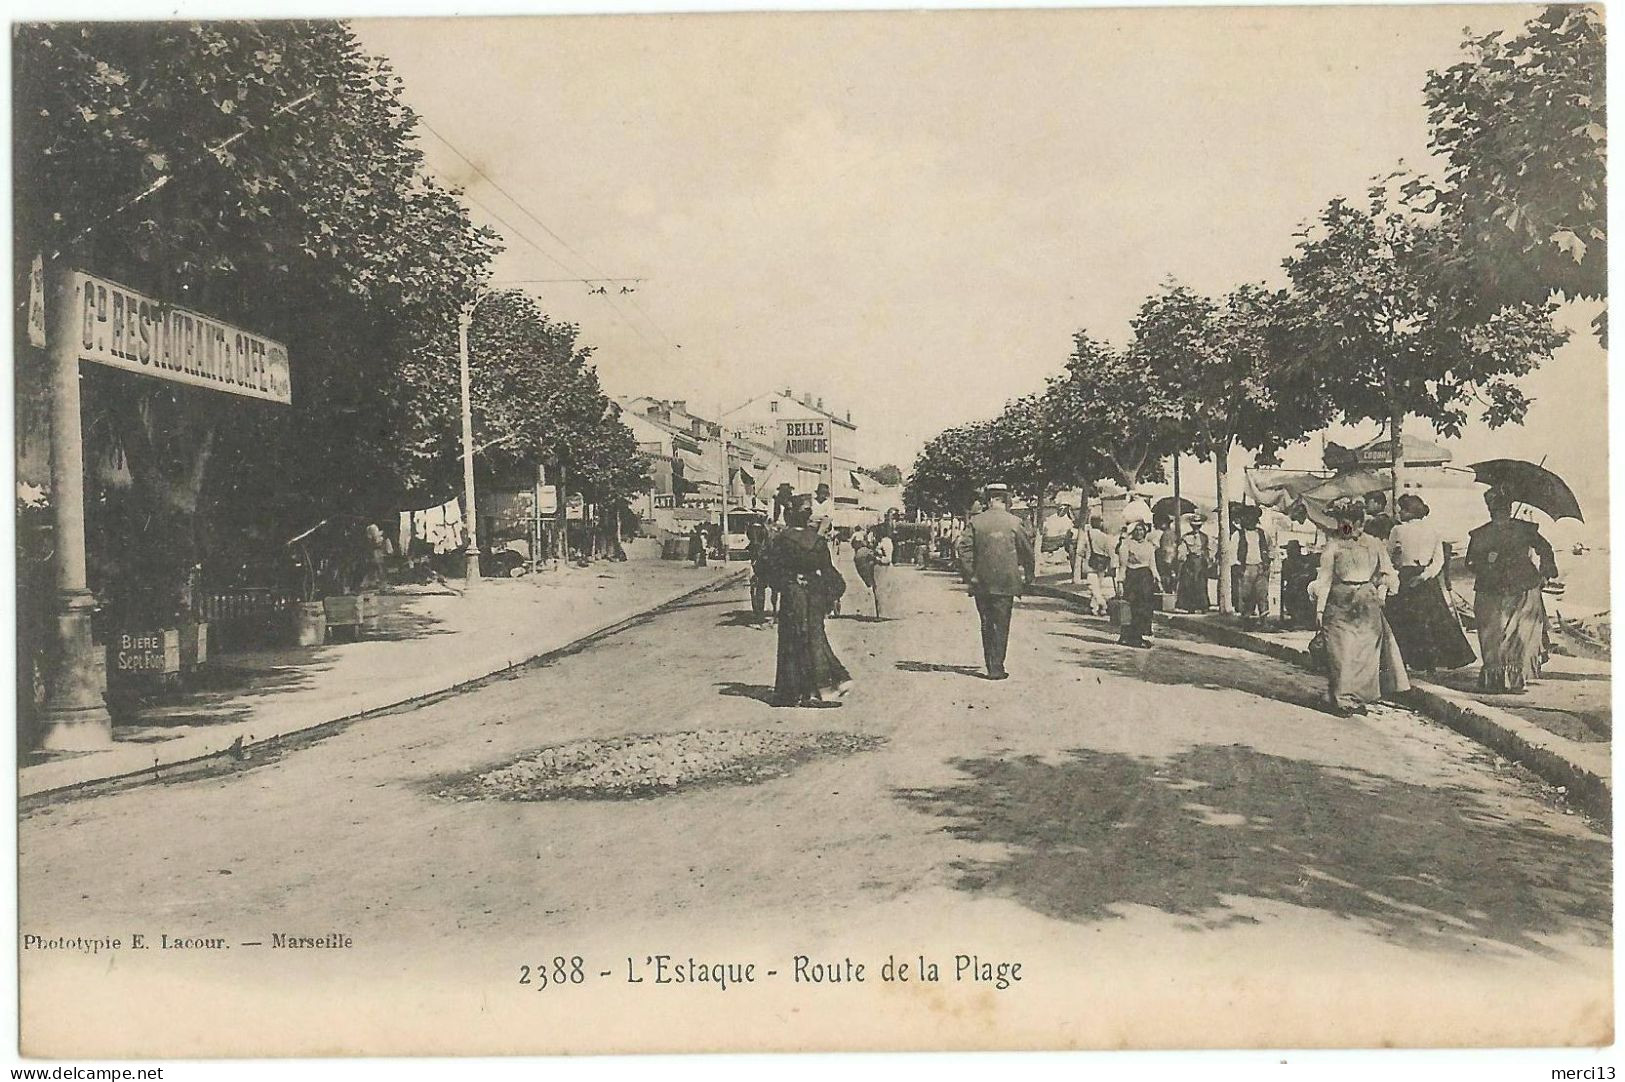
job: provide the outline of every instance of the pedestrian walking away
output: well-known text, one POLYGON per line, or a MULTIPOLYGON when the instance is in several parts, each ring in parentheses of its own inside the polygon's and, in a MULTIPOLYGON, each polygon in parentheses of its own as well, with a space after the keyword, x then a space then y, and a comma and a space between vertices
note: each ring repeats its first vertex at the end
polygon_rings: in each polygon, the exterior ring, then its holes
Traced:
POLYGON ((1128 607, 1122 618, 1121 645, 1148 648, 1154 608, 1158 590, 1155 576, 1158 547, 1150 538, 1150 527, 1144 520, 1132 524, 1128 535, 1118 545, 1118 556, 1123 575, 1123 599, 1128 607))
POLYGON ((961 542, 961 573, 977 605, 987 678, 1000 681, 1009 677, 1005 665, 1013 602, 1035 575, 1035 553, 1032 533, 1008 510, 1008 487, 999 483, 983 489, 987 509, 970 520, 961 542))
POLYGON ((1442 587, 1442 573, 1447 565, 1443 541, 1437 530, 1427 520, 1429 508, 1419 496, 1407 492, 1396 501, 1400 520, 1389 535, 1390 552, 1398 575, 1398 592, 1388 597, 1385 612, 1409 671, 1461 668, 1476 661, 1476 656, 1442 587))
MULTIPOLYGON (((866 530, 858 530, 853 537, 853 560, 855 569, 860 579, 869 591, 872 597, 876 597, 876 579, 875 575, 876 559, 874 544, 866 530)), ((878 608, 876 614, 878 618, 878 608)))
POLYGON ((1521 694, 1529 681, 1539 676, 1546 657, 1546 614, 1541 589, 1542 580, 1557 577, 1554 551, 1534 523, 1512 519, 1512 498, 1501 489, 1490 489, 1484 498, 1491 520, 1470 532, 1465 564, 1474 575, 1474 611, 1481 656, 1480 688, 1488 692, 1521 694))
POLYGON ((1157 542, 1157 566, 1160 590, 1165 593, 1176 593, 1181 552, 1181 541, 1177 516, 1165 512, 1153 526, 1157 542))
MULTIPOLYGON (((759 622, 772 619, 767 614, 769 594, 772 590, 763 573, 763 562, 770 535, 766 525, 756 521, 747 528, 747 553, 752 569, 750 584, 751 605, 754 618, 759 622)), ((776 613, 776 594, 773 599, 773 608, 776 613)))
POLYGON ((891 608, 895 546, 889 521, 877 526, 877 539, 873 548, 872 581, 870 585, 874 598, 874 614, 876 619, 885 619, 885 612, 891 608))
POLYGON ((851 676, 834 653, 827 637, 825 619, 846 585, 833 565, 827 544, 811 525, 812 509, 801 505, 784 514, 789 526, 771 539, 764 557, 764 578, 779 591, 778 632, 773 706, 811 706, 826 701, 824 696, 843 697, 851 687, 851 676))
POLYGON ((1322 553, 1316 592, 1317 619, 1324 639, 1328 668, 1328 703, 1333 712, 1343 715, 1366 713, 1367 703, 1408 690, 1410 686, 1400 650, 1383 612, 1384 601, 1398 581, 1384 543, 1364 532, 1365 506, 1357 499, 1344 499, 1327 508, 1338 528, 1322 553))
POLYGON ((689 554, 694 567, 708 566, 707 547, 707 539, 704 529, 696 523, 690 534, 689 547, 689 554))
POLYGON ((1106 583, 1110 577, 1114 563, 1113 547, 1109 534, 1105 531, 1103 518, 1098 515, 1090 517, 1087 529, 1083 531, 1081 539, 1083 547, 1080 559, 1087 587, 1092 613, 1097 616, 1105 616, 1110 595, 1106 583))

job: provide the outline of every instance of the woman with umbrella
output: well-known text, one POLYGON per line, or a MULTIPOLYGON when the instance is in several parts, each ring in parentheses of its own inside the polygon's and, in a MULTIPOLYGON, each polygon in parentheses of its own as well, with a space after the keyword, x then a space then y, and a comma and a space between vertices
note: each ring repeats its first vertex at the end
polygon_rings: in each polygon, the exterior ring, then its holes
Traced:
POLYGON ((773 706, 811 706, 821 702, 826 691, 842 698, 850 687, 851 677, 832 650, 825 629, 825 618, 844 590, 844 581, 833 565, 827 543, 811 525, 812 508, 803 504, 784 511, 787 527, 769 541, 763 560, 764 579, 779 592, 777 659, 773 706))
POLYGON ((1388 598, 1385 612, 1409 670, 1415 671, 1460 668, 1477 659, 1445 595, 1440 576, 1447 565, 1442 536, 1426 519, 1431 511, 1419 496, 1407 492, 1396 501, 1400 520, 1390 531, 1388 541, 1399 579, 1399 591, 1388 598))
POLYGON ((1534 523, 1512 518, 1513 495, 1506 487, 1492 487, 1484 497, 1491 521, 1471 531, 1465 562, 1474 575, 1474 611, 1482 661, 1479 686, 1487 692, 1522 694, 1529 679, 1538 676, 1545 657, 1546 616, 1541 589, 1542 580, 1557 576, 1554 552, 1534 523))
POLYGON ((1368 703, 1410 689, 1401 652, 1383 614, 1384 599, 1399 583, 1384 543, 1364 532, 1365 504, 1359 498, 1342 498, 1326 508, 1337 526, 1321 555, 1316 596, 1316 615, 1326 646, 1328 669, 1328 699, 1331 710, 1340 716, 1366 713, 1368 703))

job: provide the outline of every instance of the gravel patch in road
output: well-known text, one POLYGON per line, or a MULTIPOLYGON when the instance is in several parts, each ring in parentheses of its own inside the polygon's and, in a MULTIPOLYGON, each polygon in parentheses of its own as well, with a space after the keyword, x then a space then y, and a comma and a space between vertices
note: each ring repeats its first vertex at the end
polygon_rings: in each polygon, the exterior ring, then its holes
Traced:
POLYGON ((658 796, 711 784, 752 784, 786 775, 797 766, 818 756, 851 754, 875 749, 885 743, 883 738, 835 732, 791 733, 767 730, 713 730, 709 729, 606 739, 586 739, 546 748, 505 764, 460 777, 436 792, 439 797, 455 800, 484 799, 534 801, 552 799, 622 799, 658 796))

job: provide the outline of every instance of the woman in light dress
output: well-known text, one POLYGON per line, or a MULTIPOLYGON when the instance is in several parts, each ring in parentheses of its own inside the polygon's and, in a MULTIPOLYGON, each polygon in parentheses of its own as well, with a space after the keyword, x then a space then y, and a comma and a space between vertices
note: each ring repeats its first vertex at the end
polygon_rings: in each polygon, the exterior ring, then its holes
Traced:
POLYGON ((1344 499, 1327 508, 1338 526, 1322 553, 1316 591, 1317 621, 1325 638, 1328 664, 1328 705, 1339 716, 1366 713, 1368 703, 1408 690, 1410 686, 1400 649, 1384 615, 1384 601, 1399 583, 1384 542, 1364 532, 1365 508, 1360 500, 1344 499))

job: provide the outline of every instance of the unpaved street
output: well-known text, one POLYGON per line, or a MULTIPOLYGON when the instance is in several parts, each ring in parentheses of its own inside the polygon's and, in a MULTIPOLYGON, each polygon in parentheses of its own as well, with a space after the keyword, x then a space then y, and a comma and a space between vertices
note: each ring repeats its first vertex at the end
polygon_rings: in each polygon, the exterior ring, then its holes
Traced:
MULTIPOLYGON (((164 1023, 206 1052, 340 1050, 387 1038, 399 1051, 635 1048, 969 1046, 1020 997, 1014 1039, 1041 1045, 1185 1044, 1424 1044, 1441 1019, 1489 1045, 1609 1037, 1609 840, 1523 775, 1460 736, 1395 707, 1345 721, 1317 710, 1317 678, 1275 661, 1179 637, 1140 652, 1117 648, 1110 628, 1051 601, 1026 599, 1015 612, 1008 683, 983 681, 973 605, 950 576, 900 568, 902 611, 896 621, 831 620, 830 638, 859 685, 841 709, 770 709, 774 632, 751 625, 744 586, 701 596, 572 656, 457 698, 357 723, 318 742, 214 776, 31 808, 20 825, 23 933, 221 938, 229 948, 97 956, 25 950, 24 1031, 45 1042, 72 1029, 58 996, 130 1019, 116 1052, 139 1052, 169 985, 215 988, 212 1006, 164 1023), (553 744, 719 731, 748 735, 752 748, 810 747, 763 772, 623 799, 485 800, 463 783, 553 744), (728 989, 627 983, 627 967, 661 952, 704 960, 756 960, 758 983, 728 989), (886 956, 953 963, 959 953, 1023 965, 1019 983, 879 981, 886 956), (867 964, 863 982, 794 984, 794 955, 867 964), (582 956, 583 984, 540 991, 520 984, 522 965, 582 956), (272 933, 349 936, 349 949, 271 949, 272 933), (396 1010, 346 1014, 351 990, 388 985, 396 1010), (534 1017, 535 1044, 516 1049, 506 1032, 534 1017)), ((638 747, 679 747, 696 769, 728 741, 688 736, 638 747)))

